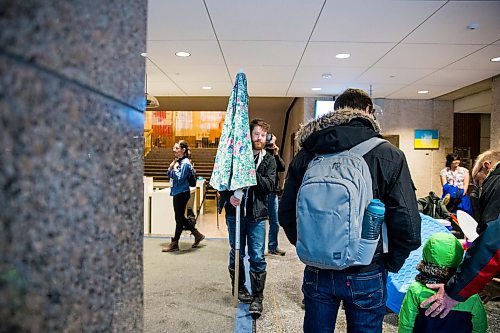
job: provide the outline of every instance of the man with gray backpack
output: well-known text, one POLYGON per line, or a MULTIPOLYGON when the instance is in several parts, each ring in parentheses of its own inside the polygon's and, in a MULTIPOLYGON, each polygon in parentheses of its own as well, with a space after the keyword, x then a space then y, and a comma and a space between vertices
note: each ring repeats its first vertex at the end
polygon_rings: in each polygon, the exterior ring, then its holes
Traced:
POLYGON ((381 138, 380 127, 373 114, 373 104, 371 99, 364 91, 357 89, 348 89, 335 100, 335 110, 302 126, 297 136, 301 149, 290 164, 279 210, 279 220, 290 242, 296 246, 298 257, 306 264, 302 288, 305 300, 304 332, 333 332, 341 300, 345 309, 348 332, 381 332, 387 294, 386 285, 387 271, 397 272, 411 252, 420 246, 420 221, 414 187, 405 157, 402 151, 381 138))

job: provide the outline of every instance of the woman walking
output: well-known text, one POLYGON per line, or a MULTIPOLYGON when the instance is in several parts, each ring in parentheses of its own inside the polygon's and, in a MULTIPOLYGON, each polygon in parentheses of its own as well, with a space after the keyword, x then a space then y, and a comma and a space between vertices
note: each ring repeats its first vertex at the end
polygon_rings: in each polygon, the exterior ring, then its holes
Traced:
POLYGON ((198 246, 205 236, 199 232, 191 222, 190 220, 185 217, 185 212, 187 204, 190 198, 190 189, 188 179, 193 168, 190 159, 190 152, 187 141, 181 140, 174 144, 173 149, 175 158, 170 165, 167 172, 168 176, 171 181, 170 195, 173 196, 173 202, 176 224, 175 234, 169 245, 163 247, 162 252, 168 252, 179 251, 179 247, 178 242, 184 227, 191 231, 195 238, 195 240, 192 246, 193 248, 198 246))

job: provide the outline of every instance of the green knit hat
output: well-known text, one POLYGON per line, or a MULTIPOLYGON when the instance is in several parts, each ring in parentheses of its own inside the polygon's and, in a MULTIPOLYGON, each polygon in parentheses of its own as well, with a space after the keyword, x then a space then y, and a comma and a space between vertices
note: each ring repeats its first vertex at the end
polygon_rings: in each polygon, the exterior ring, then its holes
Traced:
POLYGON ((457 268, 462 261, 464 252, 462 246, 455 236, 449 233, 440 232, 432 235, 426 242, 423 249, 423 259, 425 262, 434 264, 441 267, 453 268, 457 268))

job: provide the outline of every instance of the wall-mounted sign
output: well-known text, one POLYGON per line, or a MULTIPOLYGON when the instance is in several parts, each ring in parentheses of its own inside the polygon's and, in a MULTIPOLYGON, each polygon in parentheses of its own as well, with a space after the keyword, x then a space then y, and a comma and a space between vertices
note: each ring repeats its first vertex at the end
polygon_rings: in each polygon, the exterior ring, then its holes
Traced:
POLYGON ((417 149, 439 149, 439 130, 415 130, 414 139, 414 148, 417 149))

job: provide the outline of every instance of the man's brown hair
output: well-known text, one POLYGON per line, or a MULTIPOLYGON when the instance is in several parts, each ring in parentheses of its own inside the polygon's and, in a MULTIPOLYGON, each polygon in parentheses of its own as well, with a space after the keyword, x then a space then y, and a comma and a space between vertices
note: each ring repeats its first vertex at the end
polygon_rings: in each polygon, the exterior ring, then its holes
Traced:
POLYGON ((365 111, 369 105, 369 111, 370 115, 373 111, 373 104, 372 100, 368 94, 364 91, 360 89, 349 88, 340 95, 335 99, 335 104, 334 108, 335 110, 347 108, 355 109, 365 111))
POLYGON ((267 132, 269 132, 270 128, 270 125, 266 122, 263 120, 259 118, 254 118, 250 123, 250 131, 251 133, 256 126, 260 126, 261 128, 267 132))

